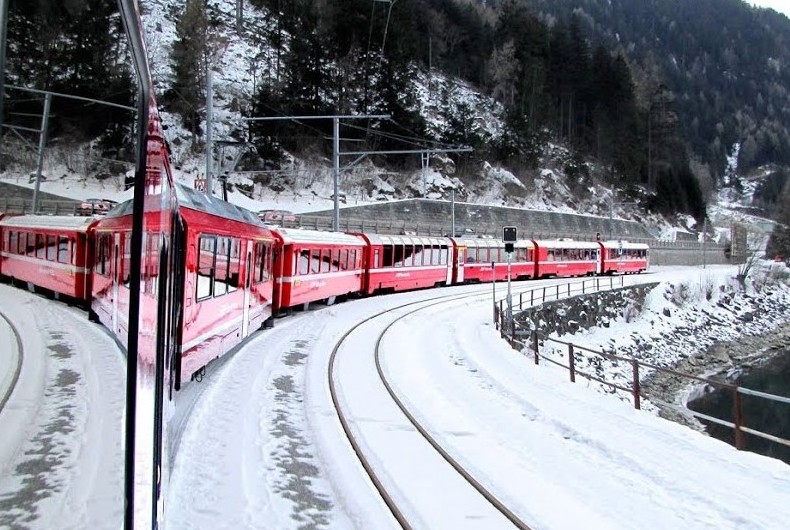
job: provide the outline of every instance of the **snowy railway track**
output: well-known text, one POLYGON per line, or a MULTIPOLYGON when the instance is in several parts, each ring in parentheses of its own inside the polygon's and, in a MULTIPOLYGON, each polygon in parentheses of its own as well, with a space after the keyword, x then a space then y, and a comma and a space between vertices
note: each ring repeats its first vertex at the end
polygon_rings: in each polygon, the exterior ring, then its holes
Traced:
MULTIPOLYGON (((14 390, 18 382, 24 357, 24 350, 23 345, 19 331, 10 319, 0 310, 0 317, 6 324, 13 337, 16 346, 3 351, 0 358, 3 368, 0 374, 0 412, 1 414, 7 402, 14 390)), ((5 343, 6 336, 3 340, 5 343)))
POLYGON ((488 528, 511 527, 527 530, 531 527, 511 510, 444 447, 442 440, 421 422, 398 394, 382 366, 382 343, 395 324, 422 311, 440 305, 488 296, 488 288, 469 293, 438 296, 393 307, 375 314, 359 322, 340 337, 331 353, 328 369, 329 390, 339 421, 362 466, 395 519, 402 528, 449 526, 455 528, 484 526, 488 528), (355 387, 340 384, 342 365, 348 363, 365 365, 367 377, 355 387), (416 486, 430 491, 429 496, 415 490, 416 486), (372 328, 375 339, 369 334, 372 328))

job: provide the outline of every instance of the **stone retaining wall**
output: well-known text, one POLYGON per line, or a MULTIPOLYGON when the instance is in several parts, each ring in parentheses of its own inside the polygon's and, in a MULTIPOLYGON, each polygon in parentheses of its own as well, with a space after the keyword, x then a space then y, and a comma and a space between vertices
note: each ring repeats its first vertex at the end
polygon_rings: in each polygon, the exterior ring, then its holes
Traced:
POLYGON ((559 336, 594 327, 608 327, 609 323, 619 317, 628 318, 628 315, 638 315, 648 293, 659 283, 651 283, 637 286, 624 287, 608 291, 599 291, 595 293, 579 295, 535 306, 515 315, 515 320, 525 328, 556 331, 559 336))

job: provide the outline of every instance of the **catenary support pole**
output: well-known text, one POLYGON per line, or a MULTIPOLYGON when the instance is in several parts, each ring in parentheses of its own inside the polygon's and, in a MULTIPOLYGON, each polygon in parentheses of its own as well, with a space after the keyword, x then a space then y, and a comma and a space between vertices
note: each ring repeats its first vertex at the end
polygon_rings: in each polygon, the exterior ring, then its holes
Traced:
POLYGON ((3 157, 2 152, 2 144, 5 90, 5 74, 6 52, 7 23, 8 15, 8 11, 10 0, 0 0, 0 170, 2 166, 3 157))
POLYGON ((44 153, 47 137, 48 123, 51 105, 52 95, 46 93, 44 101, 44 106, 39 137, 39 142, 37 168, 33 197, 32 213, 37 215, 39 208, 39 200, 40 184, 42 176, 43 162, 44 153))
POLYGON ((213 106, 213 85, 212 66, 210 63, 207 68, 206 91, 206 170, 206 194, 213 195, 212 165, 213 159, 212 153, 213 149, 212 138, 213 114, 212 110, 213 106))
POLYGON ((337 232, 340 228, 339 217, 339 185, 340 163, 339 125, 339 118, 334 116, 333 121, 333 174, 334 178, 333 181, 334 188, 333 201, 333 231, 337 232))

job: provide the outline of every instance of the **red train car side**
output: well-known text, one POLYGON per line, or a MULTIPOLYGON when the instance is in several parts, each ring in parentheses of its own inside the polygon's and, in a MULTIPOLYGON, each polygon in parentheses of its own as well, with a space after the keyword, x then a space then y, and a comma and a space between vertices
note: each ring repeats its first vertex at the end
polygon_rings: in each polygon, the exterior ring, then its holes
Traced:
MULTIPOLYGON (((253 213, 201 194, 182 186, 178 186, 179 215, 175 238, 177 266, 181 272, 175 280, 175 295, 181 308, 179 327, 179 358, 176 363, 176 386, 187 380, 213 359, 223 355, 271 317, 274 279, 272 272, 274 237, 253 213)), ((129 294, 129 250, 132 218, 130 201, 100 221, 96 227, 96 252, 91 309, 98 320, 115 333, 121 343, 125 342, 128 326, 124 316, 128 314, 129 294)), ((158 211, 146 212, 141 279, 141 314, 152 314, 156 306, 158 281, 160 240, 166 227, 159 225, 164 220, 158 211)), ((154 338, 142 324, 141 337, 144 352, 154 338)))
POLYGON ((88 302, 90 291, 90 270, 92 257, 91 230, 97 220, 85 217, 24 215, 5 217, 0 221, 0 271, 4 277, 49 291, 83 303, 88 302))
POLYGON ((631 243, 627 241, 617 240, 600 242, 602 268, 600 274, 625 274, 640 273, 647 270, 649 266, 649 245, 640 243, 631 243))
MULTIPOLYGON (((493 276, 497 282, 507 280, 507 256, 504 243, 500 240, 491 238, 470 238, 456 241, 463 241, 467 248, 467 257, 465 265, 464 279, 465 283, 480 282, 490 282, 493 276), (495 269, 492 273, 491 262, 495 264, 495 269)), ((514 245, 514 250, 511 260, 511 278, 515 280, 525 280, 533 278, 536 274, 535 267, 535 244, 530 240, 519 240, 514 245)))
POLYGON ((599 243, 562 239, 558 240, 533 240, 535 247, 535 278, 588 276, 600 274, 600 248, 599 243))
POLYGON ((277 242, 277 257, 275 265, 276 280, 274 298, 274 313, 302 304, 324 300, 332 304, 339 297, 360 293, 363 287, 365 242, 361 237, 335 232, 325 232, 309 230, 276 228, 272 230, 277 242))
MULTIPOLYGON (((453 257, 463 263, 463 252, 458 254, 455 243, 450 238, 442 238, 398 235, 357 234, 367 242, 367 254, 366 259, 367 271, 363 289, 366 294, 401 291, 448 285, 459 279, 459 272, 453 257)), ((463 272, 459 280, 463 282, 463 272)))

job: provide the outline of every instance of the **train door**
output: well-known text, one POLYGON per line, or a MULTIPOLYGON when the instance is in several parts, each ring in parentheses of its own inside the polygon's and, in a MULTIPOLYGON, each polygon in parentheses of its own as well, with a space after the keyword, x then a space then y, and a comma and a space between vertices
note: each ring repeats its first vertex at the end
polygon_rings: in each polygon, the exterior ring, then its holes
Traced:
POLYGON ((452 285, 454 264, 453 265, 454 257, 454 251, 452 246, 447 245, 447 257, 448 255, 447 263, 446 278, 445 285, 452 285))
POLYGON ((466 260, 467 252, 468 252, 467 247, 459 245, 457 248, 457 253, 455 266, 456 268, 456 274, 455 283, 461 284, 464 280, 464 265, 466 260))
POLYGON ((596 262, 596 274, 598 275, 602 274, 603 267, 602 266, 602 250, 599 248, 593 250, 593 255, 596 262))
POLYGON ((253 242, 249 240, 247 242, 245 274, 244 286, 243 305, 242 334, 242 338, 247 336, 249 332, 249 321, 251 297, 251 291, 252 263, 253 242))

